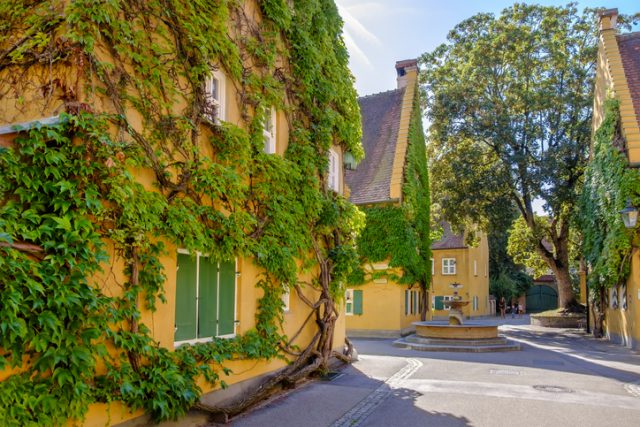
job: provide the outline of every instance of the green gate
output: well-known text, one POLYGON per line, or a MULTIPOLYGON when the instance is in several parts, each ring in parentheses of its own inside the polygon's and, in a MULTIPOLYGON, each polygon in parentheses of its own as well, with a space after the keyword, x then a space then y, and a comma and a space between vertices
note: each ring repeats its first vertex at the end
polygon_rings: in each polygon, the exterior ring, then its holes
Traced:
POLYGON ((530 287, 526 294, 526 309, 527 313, 531 313, 540 312, 557 308, 558 306, 558 295, 555 289, 545 285, 535 285, 530 287))

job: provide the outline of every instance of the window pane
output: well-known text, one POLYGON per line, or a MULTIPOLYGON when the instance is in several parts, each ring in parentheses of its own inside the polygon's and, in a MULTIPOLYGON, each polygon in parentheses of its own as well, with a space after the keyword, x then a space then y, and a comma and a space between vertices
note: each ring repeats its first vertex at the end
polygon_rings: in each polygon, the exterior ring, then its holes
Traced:
POLYGON ((216 78, 212 78, 211 80, 211 84, 210 93, 213 99, 217 101, 219 101, 220 100, 219 95, 219 82, 216 78))
POLYGON ((185 254, 178 254, 176 288, 176 296, 175 329, 174 341, 182 341, 195 339, 197 327, 196 318, 196 283, 197 279, 196 274, 196 260, 190 256, 185 254))

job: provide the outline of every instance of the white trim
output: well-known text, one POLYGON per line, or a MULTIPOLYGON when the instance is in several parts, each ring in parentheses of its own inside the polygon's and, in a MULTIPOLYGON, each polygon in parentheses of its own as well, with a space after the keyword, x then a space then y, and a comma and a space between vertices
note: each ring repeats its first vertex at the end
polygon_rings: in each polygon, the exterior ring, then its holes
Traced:
POLYGON ((430 258, 432 274, 432 276, 435 276, 435 262, 434 258, 430 258))
POLYGON ((345 289, 345 315, 350 316, 354 315, 354 295, 353 288, 347 288, 349 289, 345 289), (349 296, 350 296, 351 312, 347 311, 347 301, 349 300, 349 296))
POLYGON ((271 107, 269 111, 265 115, 265 121, 263 124, 263 136, 265 144, 264 147, 264 152, 268 154, 276 154, 277 118, 277 114, 275 108, 271 107), (267 124, 271 124, 270 125, 271 130, 269 130, 267 124))
POLYGON ((456 258, 442 258, 442 275, 456 275, 457 273, 457 265, 456 258), (453 263, 450 262, 453 261, 453 263))
POLYGON ((338 152, 331 148, 328 152, 328 171, 327 178, 328 188, 339 194, 341 193, 340 188, 340 160, 338 152))
POLYGON ((219 69, 217 70, 213 70, 209 78, 206 83, 206 98, 215 110, 216 111, 209 115, 209 119, 216 123, 226 120, 226 75, 219 69), (212 96, 213 81, 217 81, 217 97, 212 96))
POLYGON ((50 126, 62 123, 62 121, 59 115, 54 116, 13 124, 9 124, 0 126, 0 135, 9 134, 25 131, 35 128, 39 126, 50 126))
POLYGON ((474 276, 478 276, 477 269, 477 260, 474 260, 473 263, 473 272, 474 276))

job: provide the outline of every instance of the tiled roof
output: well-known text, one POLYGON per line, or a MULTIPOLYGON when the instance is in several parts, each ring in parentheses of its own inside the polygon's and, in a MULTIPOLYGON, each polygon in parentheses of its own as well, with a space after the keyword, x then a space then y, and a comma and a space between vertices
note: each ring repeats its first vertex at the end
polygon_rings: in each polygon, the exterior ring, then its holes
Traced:
POLYGON ((640 127, 640 32, 617 35, 618 44, 621 57, 626 78, 636 115, 636 119, 640 127))
POLYGON ((433 242, 431 246, 432 250, 447 249, 455 249, 468 248, 464 241, 464 237, 463 234, 454 234, 449 223, 443 222, 441 225, 443 230, 443 234, 440 240, 433 242))
POLYGON ((390 185, 400 121, 404 89, 397 89, 359 98, 362 120, 362 128, 363 132, 362 143, 365 153, 365 157, 355 170, 345 170, 345 180, 350 189, 350 201, 355 204, 364 204, 390 201, 390 185))

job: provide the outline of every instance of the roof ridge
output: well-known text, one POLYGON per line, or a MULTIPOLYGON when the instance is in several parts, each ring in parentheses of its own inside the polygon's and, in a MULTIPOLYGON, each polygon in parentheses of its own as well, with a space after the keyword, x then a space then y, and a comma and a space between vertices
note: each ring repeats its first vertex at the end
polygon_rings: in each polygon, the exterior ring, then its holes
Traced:
POLYGON ((397 89, 392 89, 384 91, 366 95, 360 96, 357 98, 360 99, 368 98, 372 97, 385 94, 392 92, 399 91, 405 88, 395 88, 397 89))
POLYGON ((622 37, 627 38, 631 38, 635 37, 640 36, 640 31, 633 31, 635 32, 631 32, 622 34, 618 34, 615 36, 619 38, 622 37))

